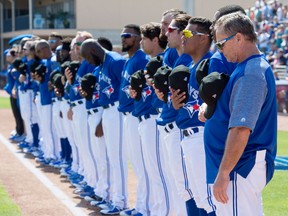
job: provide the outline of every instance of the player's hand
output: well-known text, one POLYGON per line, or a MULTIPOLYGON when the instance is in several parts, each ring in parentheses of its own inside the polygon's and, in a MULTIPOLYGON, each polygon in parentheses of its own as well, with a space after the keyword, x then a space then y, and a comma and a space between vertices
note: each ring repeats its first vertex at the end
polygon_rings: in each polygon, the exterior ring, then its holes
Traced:
POLYGON ((104 134, 102 124, 102 119, 99 124, 97 126, 95 132, 95 136, 98 137, 102 137, 104 134))
POLYGON ((155 88, 155 85, 153 85, 153 87, 155 90, 155 92, 159 100, 164 101, 164 92, 163 94, 160 90, 159 92, 159 89, 155 88))
POLYGON ((175 90, 170 87, 169 88, 172 95, 171 94, 171 98, 172 104, 175 110, 179 110, 181 108, 186 104, 182 102, 186 97, 185 92, 180 93, 180 89, 176 90, 175 90))
POLYGON ((146 70, 144 71, 146 82, 146 84, 149 86, 153 86, 153 78, 151 77, 150 76, 147 72, 146 70))
POLYGON ((22 83, 26 80, 26 76, 22 74, 20 74, 19 79, 18 79, 20 83, 22 83))
POLYGON ((230 180, 230 178, 229 174, 218 173, 218 174, 214 183, 213 188, 213 194, 216 200, 221 203, 226 204, 227 204, 229 199, 228 200, 227 189, 228 185, 230 180))
POLYGON ((36 74, 35 75, 35 80, 39 81, 40 83, 42 81, 42 77, 36 74))
POLYGON ((207 107, 207 104, 205 103, 203 103, 200 107, 199 109, 198 116, 199 121, 204 122, 206 122, 207 119, 205 118, 204 114, 207 107))
POLYGON ((52 91, 54 87, 52 83, 49 81, 48 82, 48 90, 51 91, 52 91))
POLYGON ((68 67, 65 69, 65 74, 67 81, 68 79, 69 84, 73 85, 72 84, 72 73, 68 67))
POLYGON ((133 88, 132 90, 131 86, 129 86, 129 93, 131 98, 135 99, 137 95, 137 93, 133 88))
POLYGON ((58 90, 60 89, 54 87, 54 92, 57 97, 62 97, 62 93, 58 90))
POLYGON ((67 111, 67 115, 68 119, 72 121, 73 119, 73 113, 72 108, 69 108, 68 113, 67 111))
POLYGON ((17 93, 15 88, 13 88, 11 94, 11 95, 15 100, 17 97, 17 93))
POLYGON ((88 95, 87 94, 80 86, 79 90, 80 96, 84 98, 88 95))

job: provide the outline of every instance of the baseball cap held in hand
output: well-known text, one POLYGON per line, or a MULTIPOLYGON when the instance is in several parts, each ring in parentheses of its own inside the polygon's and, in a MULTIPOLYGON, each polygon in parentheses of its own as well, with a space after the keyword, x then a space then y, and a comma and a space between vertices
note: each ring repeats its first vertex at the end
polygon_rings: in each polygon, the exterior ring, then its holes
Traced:
POLYGON ((190 77, 190 72, 189 68, 183 65, 180 65, 174 68, 169 76, 169 84, 172 89, 176 90, 180 89, 180 93, 185 92, 186 92, 186 98, 181 102, 183 103, 187 103, 189 97, 188 92, 188 85, 190 77))
POLYGON ((156 72, 158 68, 160 68, 163 64, 163 57, 161 56, 158 56, 151 58, 149 62, 146 65, 147 74, 152 78, 156 72))
POLYGON ((164 102, 167 103, 168 99, 169 86, 168 82, 168 78, 172 70, 170 67, 166 66, 163 66, 159 68, 158 69, 154 75, 154 85, 156 89, 157 89, 164 94, 164 102))
POLYGON ((202 84, 201 83, 201 80, 206 76, 208 75, 210 60, 210 58, 208 58, 203 60, 198 64, 198 65, 196 69, 196 80, 198 85, 202 84))
POLYGON ((81 81, 81 86, 82 90, 86 92, 87 94, 86 99, 88 100, 92 100, 94 89, 96 85, 97 79, 92 73, 87 73, 89 74, 84 75, 81 81))
POLYGON ((199 94, 201 98, 207 105, 206 111, 205 111, 204 115, 206 119, 207 119, 211 118, 215 110, 216 106, 217 100, 220 96, 229 80, 230 77, 223 73, 213 72, 203 78, 199 87, 199 94))
POLYGON ((131 88, 137 92, 137 94, 135 98, 136 101, 138 101, 140 100, 142 96, 141 93, 142 95, 142 90, 146 82, 145 75, 144 76, 144 72, 143 70, 139 70, 135 72, 131 77, 130 83, 131 87, 131 88))

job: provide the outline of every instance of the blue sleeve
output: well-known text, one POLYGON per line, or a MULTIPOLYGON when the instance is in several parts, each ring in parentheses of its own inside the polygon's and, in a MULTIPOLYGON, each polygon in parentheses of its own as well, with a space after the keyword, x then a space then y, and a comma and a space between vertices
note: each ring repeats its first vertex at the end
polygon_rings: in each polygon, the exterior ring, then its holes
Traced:
POLYGON ((15 84, 15 81, 12 76, 10 70, 7 74, 7 80, 8 78, 7 83, 5 86, 4 89, 10 96, 12 94, 12 90, 15 84))
POLYGON ((112 68, 111 69, 112 72, 114 77, 120 84, 121 82, 121 76, 125 62, 125 60, 123 59, 116 61, 115 62, 110 64, 112 68))
POLYGON ((266 96, 267 92, 267 84, 264 77, 261 78, 258 76, 251 73, 243 76, 237 80, 233 87, 229 106, 231 115, 229 123, 229 128, 236 127, 248 127, 252 132, 255 126, 266 96))

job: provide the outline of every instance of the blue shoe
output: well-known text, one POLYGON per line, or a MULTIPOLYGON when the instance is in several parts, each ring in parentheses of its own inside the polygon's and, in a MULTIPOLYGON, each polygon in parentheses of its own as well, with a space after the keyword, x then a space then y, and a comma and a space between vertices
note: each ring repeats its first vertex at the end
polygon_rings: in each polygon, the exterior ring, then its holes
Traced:
POLYGON ((106 215, 111 215, 118 214, 124 209, 119 208, 121 207, 115 206, 110 206, 112 207, 108 209, 104 209, 100 211, 101 214, 106 215))
POLYGON ((38 156, 40 157, 36 157, 35 160, 36 162, 40 162, 40 163, 44 161, 46 159, 42 156, 38 156))
POLYGON ((20 149, 28 148, 31 147, 28 142, 24 141, 22 142, 17 144, 20 149))
POLYGON ((29 146, 28 148, 23 148, 23 152, 26 153, 32 154, 33 152, 37 150, 37 148, 33 146, 29 146))
POLYGON ((84 179, 82 178, 84 177, 80 176, 78 178, 70 180, 71 184, 75 186, 75 187, 77 187, 79 185, 85 186, 87 184, 79 184, 79 182, 80 182, 84 179), (74 185, 78 185, 76 186, 74 185))
POLYGON ((16 137, 21 136, 19 134, 15 133, 13 134, 11 134, 9 138, 9 140, 14 140, 16 137))
POLYGON ((95 200, 91 201, 90 202, 91 207, 92 206, 96 206, 104 204, 107 204, 106 200, 102 199, 98 201, 95 200))
POLYGON ((81 175, 77 173, 72 173, 72 174, 68 176, 69 181, 70 180, 74 180, 77 179, 81 177, 81 175))
POLYGON ((48 164, 51 166, 55 168, 59 168, 59 164, 60 164, 63 162, 59 160, 55 160, 53 161, 52 161, 48 164))
POLYGON ((104 200, 100 202, 95 206, 97 206, 103 210, 107 210, 111 208, 112 208, 112 203, 110 202, 106 202, 108 201, 104 200))
POLYGON ((39 157, 42 156, 42 158, 44 154, 39 148, 35 148, 37 149, 30 153, 35 157, 39 157))
POLYGON ((26 137, 25 134, 20 135, 16 136, 12 139, 10 140, 17 143, 19 143, 24 141, 26 137))
POLYGON ((102 201, 102 198, 97 195, 96 196, 95 192, 93 196, 88 196, 84 197, 84 200, 88 202, 96 201, 100 202, 98 201, 102 201))
MULTIPOLYGON (((128 209, 120 212, 120 216, 134 216, 140 213, 134 208, 132 209, 128 209)), ((142 215, 141 212, 140 214, 142 215)))
POLYGON ((88 196, 89 197, 91 197, 95 195, 94 191, 90 191, 82 193, 80 195, 81 198, 84 198, 88 196))

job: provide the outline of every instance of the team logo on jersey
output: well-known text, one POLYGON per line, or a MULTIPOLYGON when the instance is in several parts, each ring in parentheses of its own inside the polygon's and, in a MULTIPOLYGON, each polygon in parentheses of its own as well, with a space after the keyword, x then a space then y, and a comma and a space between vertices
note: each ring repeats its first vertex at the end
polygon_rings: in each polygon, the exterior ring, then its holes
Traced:
POLYGON ((151 95, 152 93, 151 87, 149 86, 145 88, 143 88, 142 93, 142 97, 143 101, 145 101, 147 97, 151 95))
POLYGON ((95 91, 94 93, 93 91, 92 102, 93 103, 97 100, 99 99, 100 95, 99 96, 99 91, 95 91))
POLYGON ((80 89, 81 88, 79 84, 76 85, 72 88, 74 92, 75 95, 77 95, 80 89))
POLYGON ((105 94, 106 94, 106 95, 109 99, 111 95, 114 91, 114 87, 113 89, 112 85, 107 86, 104 90, 103 88, 102 92, 105 94))
POLYGON ((193 100, 195 101, 191 101, 186 104, 183 108, 187 110, 189 114, 189 117, 192 118, 197 111, 198 113, 198 111, 200 107, 199 103, 198 105, 198 100, 193 100))
POLYGON ((130 98, 129 89, 129 85, 128 85, 124 87, 123 86, 122 91, 126 94, 127 98, 130 98))

